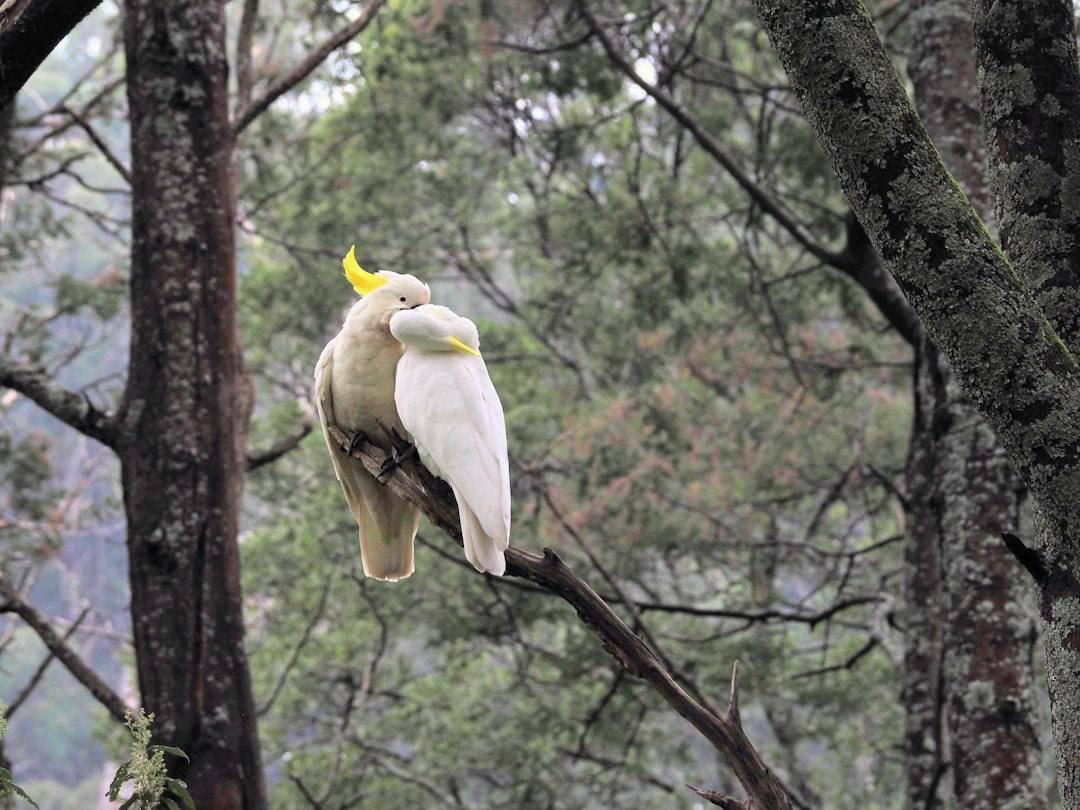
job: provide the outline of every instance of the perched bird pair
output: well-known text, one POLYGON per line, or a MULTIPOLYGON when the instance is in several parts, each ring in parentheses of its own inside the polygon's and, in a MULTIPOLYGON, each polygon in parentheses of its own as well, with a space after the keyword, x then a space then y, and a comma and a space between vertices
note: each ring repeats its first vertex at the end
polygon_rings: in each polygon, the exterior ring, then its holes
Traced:
POLYGON ((373 274, 361 269, 351 248, 343 262, 346 277, 362 299, 352 306, 339 333, 325 347, 315 368, 315 403, 334 467, 351 511, 358 524, 364 574, 374 578, 396 582, 414 571, 413 544, 421 513, 382 484, 329 436, 328 424, 364 437, 387 450, 391 447, 379 428, 379 422, 411 436, 423 465, 450 484, 457 499, 466 557, 480 571, 503 575, 510 528, 510 491, 506 435, 502 407, 481 356, 476 325, 445 307, 430 304, 430 288, 412 275, 384 272, 373 274))

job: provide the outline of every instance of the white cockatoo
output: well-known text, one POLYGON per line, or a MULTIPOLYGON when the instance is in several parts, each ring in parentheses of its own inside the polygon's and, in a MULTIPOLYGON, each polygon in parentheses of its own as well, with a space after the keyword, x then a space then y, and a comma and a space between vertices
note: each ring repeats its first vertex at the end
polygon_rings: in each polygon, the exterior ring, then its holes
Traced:
POLYGON ((420 517, 418 510, 378 481, 359 462, 342 450, 328 433, 327 424, 334 424, 346 432, 362 432, 369 441, 389 450, 390 444, 375 421, 405 432, 394 402, 395 372, 404 348, 390 333, 389 324, 393 315, 430 302, 430 288, 412 275, 389 272, 369 273, 358 266, 353 247, 343 261, 345 275, 362 299, 350 308, 341 331, 326 345, 315 368, 315 398, 318 414, 337 476, 351 512, 358 524, 364 574, 377 579, 395 581, 409 576, 414 570, 413 544, 420 517))
POLYGON ((442 306, 428 305, 395 312, 390 321, 390 333, 406 347, 397 367, 395 398, 402 424, 411 435, 421 461, 433 474, 449 482, 457 499, 466 557, 480 571, 502 576, 506 566, 504 553, 509 543, 511 500, 507 443, 502 406, 479 351, 478 331, 473 322, 442 306))

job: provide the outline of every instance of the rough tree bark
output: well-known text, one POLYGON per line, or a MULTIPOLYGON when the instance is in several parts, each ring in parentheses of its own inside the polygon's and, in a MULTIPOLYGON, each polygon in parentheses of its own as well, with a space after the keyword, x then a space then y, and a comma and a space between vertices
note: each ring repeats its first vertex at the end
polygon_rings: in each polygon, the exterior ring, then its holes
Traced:
POLYGON ((948 759, 945 729, 943 682, 944 604, 941 555, 942 545, 939 503, 933 498, 937 461, 935 427, 940 410, 937 405, 942 399, 932 343, 922 336, 916 344, 913 362, 913 418, 905 470, 906 503, 904 507, 906 539, 904 554, 905 640, 903 702, 905 713, 905 737, 906 807, 910 810, 927 810, 940 807, 939 793, 948 759))
MULTIPOLYGON (((934 790, 948 765, 957 807, 1040 808, 1045 806, 1032 660, 1035 633, 1029 583, 1017 561, 1001 553, 1001 534, 1018 532, 1023 487, 996 438, 957 383, 945 359, 925 335, 916 354, 916 413, 909 494, 913 547, 908 549, 909 572, 916 577, 908 607, 929 606, 909 634, 908 703, 909 807, 926 808, 940 805, 934 790), (940 706, 948 707, 946 729, 942 734, 940 706)), ((967 0, 912 0, 912 45, 907 65, 921 119, 953 175, 983 219, 989 221, 990 197, 978 104, 972 23, 967 0)))
POLYGON ((235 313, 234 205, 223 0, 127 0, 124 25, 132 152, 132 182, 131 337, 129 376, 122 411, 122 434, 118 442, 127 522, 134 643, 142 704, 155 715, 155 739, 185 749, 192 761, 180 769, 200 810, 258 810, 266 805, 251 685, 243 638, 237 533, 251 395, 238 340, 235 313))
MULTIPOLYGON (((990 158, 990 176, 1002 245, 1024 283, 1074 356, 1080 349, 1080 171, 1080 72, 1075 35, 1075 13, 1071 0, 1004 0, 992 3, 976 0, 972 5, 986 141, 990 158)), ((1048 672, 1059 773, 1067 805, 1080 805, 1080 603, 1076 561, 1076 536, 1059 538, 1054 527, 1055 516, 1041 513, 1045 505, 1035 504, 1039 544, 1052 566, 1035 572, 1041 594, 1041 610, 1047 642, 1048 672), (1061 549, 1059 540, 1073 541, 1070 549, 1061 549)))
MULTIPOLYGON (((1068 327, 1067 314, 1041 308, 988 234, 966 197, 948 174, 909 101, 865 9, 859 0, 754 0, 763 23, 848 198, 878 250, 976 406, 996 432, 1015 467, 1028 486, 1040 519, 1038 548, 1030 549, 1014 539, 1011 546, 1039 582, 1061 790, 1067 810, 1080 808, 1080 528, 1080 366, 1056 330, 1068 327)), ((1021 77, 1011 83, 1012 93, 1028 94, 1031 86, 1021 77)))

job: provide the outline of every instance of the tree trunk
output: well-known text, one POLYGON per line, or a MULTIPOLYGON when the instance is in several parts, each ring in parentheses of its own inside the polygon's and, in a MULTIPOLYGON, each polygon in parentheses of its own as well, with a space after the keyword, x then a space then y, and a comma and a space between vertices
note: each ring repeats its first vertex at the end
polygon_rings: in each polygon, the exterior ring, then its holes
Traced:
MULTIPOLYGON (((1065 345, 1075 354, 1080 351, 1080 207, 1075 199, 1080 178, 1080 72, 1075 35, 1075 11, 1070 0, 977 0, 973 3, 975 54, 982 77, 980 87, 996 214, 1001 224, 1001 246, 1065 345)), ((1036 502, 1035 519, 1039 551, 1034 573, 1039 585, 1059 779, 1067 808, 1080 807, 1080 588, 1077 526, 1062 528, 1059 514, 1036 502)))
MULTIPOLYGON (((1015 537, 1009 545, 1040 584, 1054 733, 1058 748, 1059 780, 1066 810, 1080 809, 1080 556, 1080 365, 1061 335, 1070 336, 1071 313, 1040 306, 1007 259, 992 242, 969 202, 946 171, 909 101, 861 0, 754 0, 763 23, 855 213, 979 411, 991 425, 1030 492, 1037 518, 1038 549, 1030 549, 1015 537)), ((1016 70, 994 77, 996 90, 1028 102, 1033 115, 1028 142, 1039 142, 1038 115, 1057 117, 1061 106, 1045 93, 1041 99, 1030 70, 1016 70)), ((1055 30, 1071 43, 1071 12, 1064 26, 1036 28, 1037 37, 1016 38, 1016 43, 1053 59, 1076 49, 1047 37, 1055 30)), ((1041 14, 1044 6, 1072 6, 1068 3, 1004 3, 987 4, 995 9, 1010 7, 1020 16, 1041 14)), ((1064 184, 1056 207, 1059 214, 1074 196, 1075 184, 1064 184)), ((1070 143, 1065 165, 1075 165, 1075 143, 1070 143)), ((999 600, 979 607, 988 611, 1003 609, 999 600)), ((1066 283, 1069 277, 1055 273, 1053 288, 1066 283)), ((1054 210, 1036 206, 1033 210, 1045 214, 1054 210)))
POLYGON ((173 763, 177 773, 187 780, 198 810, 260 810, 266 803, 249 669, 244 649, 237 534, 244 466, 245 435, 251 400, 236 328, 234 218, 223 1, 215 0, 127 0, 124 23, 133 177, 130 367, 123 411, 123 437, 119 446, 127 523, 134 640, 142 704, 155 715, 155 740, 185 749, 191 764, 173 763))
MULTIPOLYGON (((917 535, 938 534, 943 579, 943 700, 947 708, 947 735, 954 793, 957 807, 1006 807, 1038 809, 1045 806, 1031 651, 1035 636, 1030 584, 1016 560, 1001 553, 1001 534, 1017 533, 1023 488, 996 439, 953 378, 946 359, 929 342, 920 353, 919 410, 929 415, 921 421, 928 434, 915 442, 931 445, 932 465, 923 493, 909 492, 920 526, 917 535)), ((912 0, 912 45, 908 66, 921 119, 950 170, 984 220, 989 221, 990 204, 976 82, 972 21, 966 0, 912 0)), ((911 807, 934 807, 933 796, 915 796, 911 807)))
POLYGON ((948 766, 944 720, 943 669, 943 647, 944 595, 942 591, 940 492, 934 492, 938 464, 934 417, 939 413, 940 383, 933 345, 924 337, 917 345, 913 365, 913 397, 914 413, 905 472, 906 505, 905 510, 906 543, 905 550, 905 643, 903 700, 905 712, 906 806, 910 810, 928 810, 941 807, 940 797, 944 771, 948 766))

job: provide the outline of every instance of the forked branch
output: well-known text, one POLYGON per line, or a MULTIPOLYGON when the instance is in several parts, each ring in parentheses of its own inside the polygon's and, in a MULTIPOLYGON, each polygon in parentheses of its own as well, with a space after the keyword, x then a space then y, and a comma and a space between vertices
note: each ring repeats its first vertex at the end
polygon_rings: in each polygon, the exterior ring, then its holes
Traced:
POLYGON ((119 723, 126 723, 126 715, 131 709, 66 642, 56 631, 48 619, 19 595, 4 575, 0 574, 0 612, 11 612, 23 619, 38 636, 55 658, 59 660, 76 679, 85 686, 119 723))

